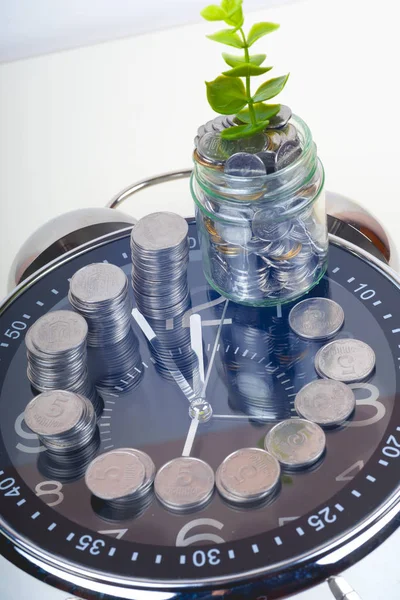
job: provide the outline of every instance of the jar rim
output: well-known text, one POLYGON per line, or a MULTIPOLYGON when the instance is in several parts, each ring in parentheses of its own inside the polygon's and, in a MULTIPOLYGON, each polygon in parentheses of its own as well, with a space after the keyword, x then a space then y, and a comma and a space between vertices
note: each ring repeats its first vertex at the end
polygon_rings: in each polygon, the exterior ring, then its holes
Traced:
POLYGON ((302 152, 292 163, 275 173, 253 177, 242 177, 230 175, 212 167, 201 164, 194 159, 194 168, 193 172, 198 184, 208 194, 212 195, 215 200, 228 201, 234 203, 252 202, 262 198, 265 201, 274 201, 288 196, 311 181, 318 166, 317 149, 308 125, 297 115, 293 115, 289 122, 295 125, 301 142, 302 152))

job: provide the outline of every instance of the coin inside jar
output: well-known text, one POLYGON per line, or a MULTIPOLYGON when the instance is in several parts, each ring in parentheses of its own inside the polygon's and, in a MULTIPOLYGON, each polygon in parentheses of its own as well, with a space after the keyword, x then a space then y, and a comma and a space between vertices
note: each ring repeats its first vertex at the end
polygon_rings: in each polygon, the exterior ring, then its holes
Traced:
POLYGON ((121 500, 129 500, 136 494, 143 484, 145 477, 145 467, 140 459, 131 452, 125 449, 119 449, 117 450, 112 450, 95 458, 90 464, 85 475, 85 481, 87 486, 92 493, 99 498, 110 501, 121 500))
POLYGON ((170 509, 178 511, 199 508, 203 506, 210 498, 213 492, 214 486, 214 473, 210 466, 202 460, 191 457, 178 457, 165 464, 158 472, 155 478, 154 485, 154 489, 157 497, 163 505, 170 509))
POLYGON ((367 378, 373 371, 375 367, 375 353, 369 345, 359 340, 353 339, 339 339, 331 342, 320 348, 315 357, 315 367, 318 374, 322 377, 348 383, 361 381, 367 378))
POLYGON ((308 420, 323 426, 334 426, 339 425, 346 421, 353 412, 356 404, 354 393, 350 387, 343 382, 324 379, 319 379, 308 384, 301 389, 296 396, 295 401, 295 409, 300 416, 308 420))
POLYGON ((230 501, 236 502, 241 504, 261 500, 273 492, 276 488, 279 482, 280 476, 280 465, 276 458, 264 450, 257 448, 243 448, 231 454, 222 462, 217 471, 216 478, 216 485, 221 496, 230 501))
POLYGON ((341 306, 331 299, 318 297, 305 299, 294 306, 289 313, 289 325, 294 332, 301 337, 307 339, 328 339, 337 333, 343 325, 344 321, 344 312, 341 306))
POLYGON ((304 419, 288 419, 279 423, 272 428, 265 437, 264 444, 265 449, 273 455, 282 465, 288 469, 296 469, 307 468, 316 462, 323 455, 326 445, 326 439, 325 434, 319 425, 304 419))

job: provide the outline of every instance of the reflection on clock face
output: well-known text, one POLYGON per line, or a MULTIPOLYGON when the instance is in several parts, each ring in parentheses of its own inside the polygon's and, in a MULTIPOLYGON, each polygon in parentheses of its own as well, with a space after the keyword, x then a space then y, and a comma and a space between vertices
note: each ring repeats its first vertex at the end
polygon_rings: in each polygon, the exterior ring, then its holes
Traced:
MULTIPOLYGON (((372 346, 377 358, 376 369, 366 382, 350 384, 356 398, 356 409, 347 424, 326 431, 326 453, 313 467, 294 471, 282 471, 279 486, 273 495, 257 505, 231 505, 215 491, 209 502, 186 513, 173 512, 160 503, 152 491, 136 505, 116 508, 91 495, 83 480, 86 466, 95 456, 112 449, 131 447, 147 452, 159 470, 169 460, 181 456, 190 425, 189 403, 160 356, 154 351, 133 319, 130 336, 118 345, 88 350, 90 374, 103 400, 104 409, 98 423, 99 434, 92 444, 71 459, 54 460, 24 424, 23 411, 34 393, 26 376, 26 356, 23 340, 27 327, 47 310, 70 308, 67 300, 68 278, 84 264, 105 260, 120 265, 129 277, 129 238, 125 236, 80 255, 46 275, 18 298, 1 316, 1 340, 0 385, 1 432, 5 446, 0 468, 20 485, 20 496, 4 498, 4 519, 36 544, 70 561, 125 576, 171 581, 223 576, 259 568, 303 555, 359 523, 397 488, 396 461, 400 439, 397 396, 399 324, 395 317, 399 294, 396 285, 368 263, 338 246, 331 245, 329 272, 308 296, 332 298, 344 308, 345 324, 334 338, 357 338, 372 346)), ((208 382, 206 396, 214 412, 210 420, 199 424, 190 455, 208 463, 214 471, 229 454, 241 448, 264 448, 264 437, 275 423, 298 416, 293 405, 297 391, 318 377, 314 367, 314 355, 325 342, 301 339, 289 328, 288 315, 293 304, 269 308, 251 308, 228 302, 208 286, 203 275, 195 228, 192 224, 189 272, 191 303, 184 313, 175 318, 151 323, 166 357, 170 356, 191 386, 198 365, 190 344, 189 318, 193 314, 201 315, 205 370, 208 382)), ((8 483, 0 482, 1 493, 7 493, 8 483)))

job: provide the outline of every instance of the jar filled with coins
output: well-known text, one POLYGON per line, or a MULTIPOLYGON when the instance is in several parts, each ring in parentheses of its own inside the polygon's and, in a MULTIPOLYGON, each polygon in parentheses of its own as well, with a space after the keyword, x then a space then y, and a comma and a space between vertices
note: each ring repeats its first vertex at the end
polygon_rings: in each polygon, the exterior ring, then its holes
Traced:
POLYGON ((324 274, 327 266, 328 239, 324 189, 324 171, 308 126, 298 117, 293 115, 287 106, 281 105, 281 110, 270 122, 266 129, 249 138, 235 139, 223 139, 220 134, 223 129, 236 126, 235 118, 222 115, 200 127, 195 141, 194 166, 191 182, 191 191, 195 204, 198 231, 205 275, 210 285, 222 295, 236 302, 256 306, 267 306, 288 302, 300 297, 316 285, 324 274))

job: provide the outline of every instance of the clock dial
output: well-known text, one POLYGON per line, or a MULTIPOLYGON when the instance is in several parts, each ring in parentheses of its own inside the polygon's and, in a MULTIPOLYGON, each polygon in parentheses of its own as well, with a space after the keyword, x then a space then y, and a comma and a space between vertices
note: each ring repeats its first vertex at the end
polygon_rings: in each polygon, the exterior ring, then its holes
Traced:
MULTIPOLYGON (((349 384, 356 398, 356 410, 342 426, 325 430, 326 450, 318 461, 308 467, 291 471, 282 466, 278 484, 271 485, 273 492, 257 502, 232 502, 215 488, 210 497, 207 487, 197 503, 180 502, 186 509, 177 511, 167 492, 169 463, 182 456, 192 425, 187 394, 171 368, 172 363, 192 389, 199 386, 198 361, 190 339, 191 315, 200 315, 207 401, 213 414, 199 423, 192 435, 190 456, 207 464, 214 473, 226 458, 242 448, 264 448, 266 434, 280 421, 297 417, 294 400, 299 390, 319 377, 314 366, 315 355, 327 341, 301 338, 289 327, 289 313, 294 304, 268 308, 242 307, 226 300, 209 287, 203 276, 195 224, 190 223, 189 306, 179 317, 150 322, 158 338, 150 344, 134 318, 126 340, 88 350, 89 373, 104 403, 94 442, 73 456, 54 459, 25 424, 23 416, 26 405, 36 395, 26 375, 27 363, 24 339, 29 326, 48 311, 71 309, 68 299, 69 278, 85 264, 107 261, 119 266, 130 276, 129 232, 105 239, 43 274, 4 305, 0 318, 0 425, 1 439, 0 486, 3 526, 6 535, 23 537, 33 555, 39 547, 50 563, 56 560, 59 567, 89 570, 101 581, 102 573, 129 580, 131 585, 179 588, 189 582, 222 584, 257 573, 273 599, 305 585, 303 579, 279 584, 275 574, 288 578, 295 564, 309 565, 313 553, 323 557, 330 542, 340 545, 344 537, 397 495, 400 458, 400 423, 398 393, 400 322, 395 314, 399 299, 398 283, 381 269, 337 242, 331 243, 328 273, 308 296, 333 299, 344 310, 344 325, 330 340, 354 338, 368 344, 376 354, 376 367, 367 380, 349 384), (152 489, 131 504, 117 506, 92 495, 84 480, 87 464, 100 454, 121 448, 134 448, 147 454, 153 461, 167 501, 160 501, 152 489)), ((185 460, 175 465, 185 475, 185 460)))

